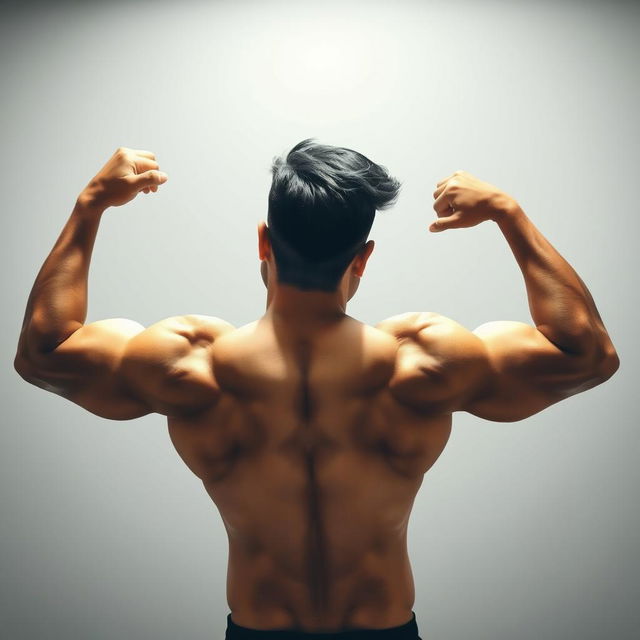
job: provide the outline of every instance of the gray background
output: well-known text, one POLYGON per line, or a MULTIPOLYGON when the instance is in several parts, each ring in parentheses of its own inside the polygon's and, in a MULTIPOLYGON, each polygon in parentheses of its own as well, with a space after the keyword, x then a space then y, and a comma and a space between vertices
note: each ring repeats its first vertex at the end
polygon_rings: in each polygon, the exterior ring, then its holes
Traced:
POLYGON ((487 222, 472 229, 429 234, 435 183, 460 168, 514 195, 533 221, 587 282, 621 357, 621 368, 611 381, 518 423, 499 424, 456 413, 450 444, 427 477, 417 498, 408 536, 416 586, 415 610, 422 636, 430 640, 638 638, 639 568, 637 352, 638 133, 640 13, 636 4, 616 2, 323 2, 67 3, 4 5, 0 40, 2 103, 0 174, 2 182, 2 461, 0 637, 10 639, 208 639, 224 637, 227 543, 221 518, 200 484, 172 450, 164 418, 154 415, 127 422, 106 421, 22 381, 11 366, 29 288, 84 186, 120 145, 154 151, 170 181, 157 192, 105 213, 91 267, 88 321, 123 316, 147 324, 178 313, 210 313, 240 326, 264 313, 265 290, 259 276, 256 224, 266 217, 270 159, 306 137, 357 149, 388 168, 405 184, 396 207, 378 215, 370 236, 378 242, 348 313, 370 324, 404 311, 435 310, 471 328, 495 319, 530 321, 522 276, 498 228, 487 222))

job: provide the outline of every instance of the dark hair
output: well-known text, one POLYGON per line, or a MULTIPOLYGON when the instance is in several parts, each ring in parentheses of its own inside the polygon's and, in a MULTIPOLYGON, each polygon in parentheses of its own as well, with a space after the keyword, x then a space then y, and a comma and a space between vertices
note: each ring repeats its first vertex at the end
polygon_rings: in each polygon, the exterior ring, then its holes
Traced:
POLYGON ((274 158, 271 169, 273 177, 268 202, 268 219, 269 235, 278 273, 278 281, 305 290, 335 291, 349 263, 365 244, 377 210, 388 208, 396 201, 401 185, 384 167, 374 163, 358 152, 345 148, 319 144, 311 138, 298 143, 284 156, 274 158))

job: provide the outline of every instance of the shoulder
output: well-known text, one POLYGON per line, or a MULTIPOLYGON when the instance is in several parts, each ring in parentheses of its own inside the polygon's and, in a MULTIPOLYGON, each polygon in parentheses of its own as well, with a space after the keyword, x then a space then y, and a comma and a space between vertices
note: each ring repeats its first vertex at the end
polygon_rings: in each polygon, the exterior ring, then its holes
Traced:
POLYGON ((375 328, 393 335, 398 341, 416 344, 426 351, 433 358, 443 357, 449 359, 458 359, 482 358, 486 357, 485 346, 479 337, 461 324, 454 320, 437 312, 429 311, 425 312, 409 312, 393 316, 378 323, 375 328))
POLYGON ((121 370, 131 386, 135 388, 157 412, 167 414, 171 410, 192 408, 209 404, 215 400, 218 390, 210 348, 221 337, 236 330, 233 325, 217 317, 194 314, 167 317, 151 325, 130 339, 122 361, 121 370))
POLYGON ((150 369, 162 370, 163 374, 179 373, 185 358, 189 356, 189 363, 193 361, 192 356, 198 353, 203 359, 208 352, 208 348, 221 336, 235 331, 235 327, 230 323, 217 317, 198 314, 184 314, 163 319, 153 324, 131 338, 127 346, 126 359, 131 364, 138 364, 150 369))
POLYGON ((211 344, 218 338, 235 330, 234 326, 221 318, 197 314, 185 314, 165 318, 152 324, 131 339, 128 346, 128 352, 138 353, 151 350, 159 355, 168 350, 177 355, 180 351, 185 352, 196 346, 205 346, 211 344))
POLYGON ((421 344, 432 346, 436 342, 451 342, 452 344, 477 345, 479 341, 477 337, 465 327, 453 319, 436 312, 427 311, 425 312, 408 312, 392 316, 376 324, 375 328, 391 334, 398 338, 409 338, 421 344))
POLYGON ((411 311, 391 316, 377 323, 375 327, 388 332, 395 333, 401 332, 404 333, 409 333, 418 331, 422 328, 436 324, 450 323, 457 324, 456 322, 439 313, 431 311, 411 311))
POLYGON ((230 323, 218 317, 199 314, 182 314, 184 315, 172 316, 159 321, 149 326, 147 330, 153 330, 157 333, 166 332, 174 333, 190 340, 205 339, 213 340, 220 336, 235 330, 237 328, 230 323))
POLYGON ((485 348, 481 340, 457 321, 435 312, 409 312, 391 317, 377 324, 376 328, 394 336, 398 343, 396 372, 391 382, 397 396, 405 402, 422 407, 437 407, 443 411, 454 411, 460 397, 485 373, 487 360, 485 348))

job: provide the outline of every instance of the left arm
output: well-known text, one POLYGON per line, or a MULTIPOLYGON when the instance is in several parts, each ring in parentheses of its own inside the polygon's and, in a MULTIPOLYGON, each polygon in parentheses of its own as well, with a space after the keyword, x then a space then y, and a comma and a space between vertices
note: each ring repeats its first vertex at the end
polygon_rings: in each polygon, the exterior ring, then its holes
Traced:
POLYGON ((19 374, 30 383, 63 396, 98 415, 113 419, 130 419, 155 411, 166 414, 211 400, 212 373, 205 374, 206 348, 220 334, 232 326, 218 319, 193 316, 171 318, 146 329, 137 322, 123 319, 103 320, 86 325, 88 272, 94 243, 102 215, 109 206, 119 206, 131 200, 141 191, 155 191, 168 177, 160 172, 153 153, 128 149, 121 147, 82 192, 63 230, 36 278, 27 305, 14 364, 19 374))
POLYGON ((157 189, 157 185, 166 181, 166 175, 158 171, 158 165, 152 152, 126 149, 121 147, 81 193, 71 214, 57 241, 39 272, 28 300, 18 347, 16 363, 51 352, 74 332, 84 324, 87 310, 87 287, 89 267, 96 236, 103 212, 110 206, 120 206, 130 201, 142 190, 157 189))

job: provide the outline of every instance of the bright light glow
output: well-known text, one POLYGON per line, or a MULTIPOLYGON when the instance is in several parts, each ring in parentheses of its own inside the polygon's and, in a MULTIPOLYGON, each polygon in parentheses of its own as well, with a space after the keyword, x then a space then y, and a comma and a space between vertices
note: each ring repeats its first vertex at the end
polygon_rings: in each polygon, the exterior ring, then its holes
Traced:
POLYGON ((272 71, 275 78, 283 89, 297 93, 301 91, 316 96, 327 96, 337 92, 352 91, 367 80, 371 72, 370 59, 366 55, 368 47, 361 37, 351 31, 323 33, 324 29, 316 27, 313 31, 303 34, 293 34, 279 41, 273 50, 272 71))

